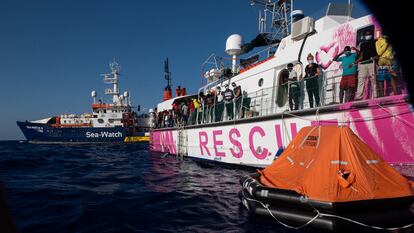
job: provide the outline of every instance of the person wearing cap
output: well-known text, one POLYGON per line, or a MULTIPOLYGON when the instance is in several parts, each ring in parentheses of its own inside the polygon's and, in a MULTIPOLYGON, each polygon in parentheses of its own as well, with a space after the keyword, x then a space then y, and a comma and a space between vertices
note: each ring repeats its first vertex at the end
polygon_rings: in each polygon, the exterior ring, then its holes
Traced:
POLYGON ((312 54, 310 52, 307 57, 308 64, 305 68, 305 74, 304 78, 306 81, 306 90, 307 90, 310 107, 311 108, 315 107, 314 106, 314 100, 317 107, 320 105, 319 88, 318 80, 321 73, 321 71, 319 65, 314 62, 314 58, 312 54))
POLYGON ((288 80, 289 88, 289 104, 290 110, 298 110, 299 106, 299 94, 300 96, 298 80, 296 71, 293 70, 293 65, 294 64, 290 63, 287 65, 287 69, 289 72, 288 80))
POLYGON ((360 52, 359 57, 356 63, 358 63, 358 77, 357 90, 355 98, 357 100, 363 99, 364 92, 364 88, 367 81, 369 78, 371 85, 371 91, 370 95, 372 99, 375 97, 377 92, 376 87, 375 66, 374 62, 378 56, 375 45, 375 43, 371 30, 364 31, 364 41, 360 45, 360 49, 359 47, 360 52))
POLYGON ((227 116, 228 119, 231 120, 233 119, 234 115, 233 108, 233 104, 234 94, 233 90, 230 89, 228 84, 226 84, 225 87, 225 91, 223 92, 222 93, 224 99, 227 116))
POLYGON ((340 83, 340 90, 339 95, 340 103, 352 101, 354 98, 356 83, 357 64, 356 61, 358 57, 357 53, 352 53, 351 50, 358 51, 355 47, 345 46, 344 50, 335 57, 332 61, 341 62, 342 64, 342 77, 340 83), (345 95, 345 102, 344 99, 344 93, 345 95))

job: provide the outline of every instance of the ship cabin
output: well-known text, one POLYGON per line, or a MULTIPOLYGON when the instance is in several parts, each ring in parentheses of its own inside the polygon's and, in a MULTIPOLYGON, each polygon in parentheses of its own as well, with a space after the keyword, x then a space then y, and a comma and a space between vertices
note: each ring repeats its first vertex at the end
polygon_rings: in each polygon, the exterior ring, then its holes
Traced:
MULTIPOLYGON (((385 102, 398 99, 403 101, 407 99, 406 89, 402 77, 403 73, 399 66, 386 35, 382 34, 381 26, 373 15, 368 15, 357 18, 351 17, 351 6, 330 3, 324 16, 316 20, 311 17, 303 15, 302 11, 292 11, 292 21, 288 35, 279 39, 267 38, 265 48, 253 54, 245 52, 252 50, 261 38, 266 38, 267 34, 262 33, 249 43, 244 43, 240 35, 234 34, 227 39, 226 46, 226 52, 232 58, 222 58, 213 54, 207 59, 202 68, 204 73, 204 84, 195 95, 188 97, 180 97, 160 103, 155 117, 165 110, 161 106, 171 105, 179 99, 185 100, 188 105, 195 99, 199 102, 200 106, 190 110, 189 116, 184 123, 180 113, 173 115, 174 126, 183 125, 190 127, 196 127, 219 122, 232 121, 249 118, 288 114, 297 116, 326 110, 333 111, 346 108, 356 104, 363 105, 373 99, 385 102), (341 80, 344 75, 344 68, 341 62, 335 58, 343 56, 343 52, 347 47, 352 48, 351 53, 355 53, 357 59, 364 56, 361 51, 361 45, 368 40, 365 35, 373 35, 372 41, 375 45, 376 55, 371 61, 357 62, 354 66, 356 71, 366 62, 373 75, 361 78, 361 74, 355 73, 354 88, 342 93, 341 80), (308 60, 318 67, 316 72, 306 68, 309 64, 308 60), (384 42, 386 52, 389 56, 387 62, 381 61, 381 57, 384 53, 384 42), (289 75, 292 69, 295 73, 295 79, 291 79, 289 75), (360 84, 357 79, 366 79, 360 84), (225 65, 225 60, 233 62, 225 65), (362 90, 357 86, 362 85, 362 90)), ((155 128, 172 127, 164 122, 165 119, 156 119, 155 128)))

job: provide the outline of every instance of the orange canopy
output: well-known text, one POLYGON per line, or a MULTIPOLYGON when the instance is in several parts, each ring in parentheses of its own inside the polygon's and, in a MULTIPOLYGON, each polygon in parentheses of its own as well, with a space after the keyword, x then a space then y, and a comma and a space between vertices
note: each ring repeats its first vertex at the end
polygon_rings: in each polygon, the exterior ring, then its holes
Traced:
POLYGON ((263 185, 276 188, 293 190, 314 200, 333 202, 341 202, 362 200, 392 198, 410 196, 414 194, 409 181, 388 164, 353 133, 349 127, 327 126, 310 126, 302 129, 278 159, 269 166, 262 170, 260 180, 263 185))

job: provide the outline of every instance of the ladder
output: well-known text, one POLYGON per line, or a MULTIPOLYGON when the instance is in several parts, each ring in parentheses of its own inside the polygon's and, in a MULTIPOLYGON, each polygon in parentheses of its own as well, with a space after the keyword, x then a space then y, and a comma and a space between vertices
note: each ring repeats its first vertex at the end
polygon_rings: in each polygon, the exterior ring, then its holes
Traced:
POLYGON ((179 124, 178 127, 178 135, 177 152, 177 157, 180 157, 181 159, 185 156, 187 156, 187 144, 188 142, 187 133, 185 130, 184 124, 179 124))

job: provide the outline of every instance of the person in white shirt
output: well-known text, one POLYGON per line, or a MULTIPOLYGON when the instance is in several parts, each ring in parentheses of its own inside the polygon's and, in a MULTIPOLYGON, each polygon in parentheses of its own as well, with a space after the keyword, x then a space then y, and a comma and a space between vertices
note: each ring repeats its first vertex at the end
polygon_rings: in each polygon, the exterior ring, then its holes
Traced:
POLYGON ((288 82, 289 86, 289 104, 290 110, 298 110, 299 106, 299 99, 300 93, 298 80, 296 71, 293 70, 293 65, 294 64, 290 63, 287 65, 287 69, 289 72, 288 82))

